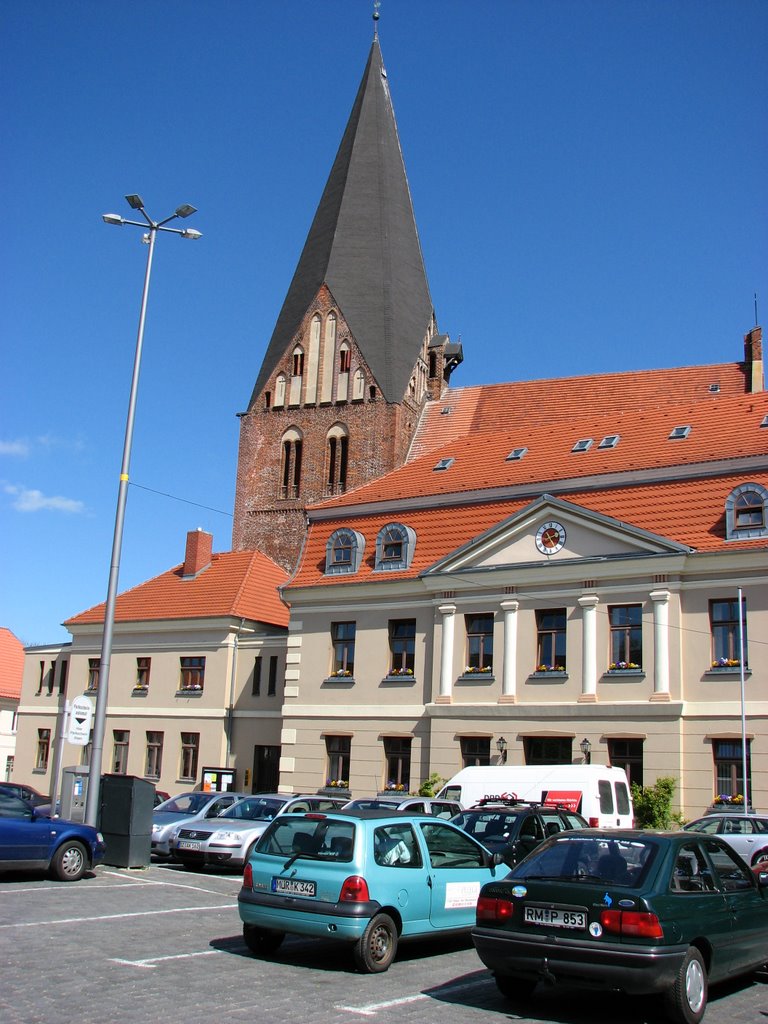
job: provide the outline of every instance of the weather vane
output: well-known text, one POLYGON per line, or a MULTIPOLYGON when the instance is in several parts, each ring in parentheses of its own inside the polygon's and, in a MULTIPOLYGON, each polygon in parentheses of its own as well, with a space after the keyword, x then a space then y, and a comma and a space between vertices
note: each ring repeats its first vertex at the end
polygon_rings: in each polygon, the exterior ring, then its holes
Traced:
POLYGON ((377 23, 380 17, 379 13, 379 9, 381 5, 380 0, 375 0, 373 5, 374 9, 373 13, 374 29, 374 38, 377 38, 377 23))

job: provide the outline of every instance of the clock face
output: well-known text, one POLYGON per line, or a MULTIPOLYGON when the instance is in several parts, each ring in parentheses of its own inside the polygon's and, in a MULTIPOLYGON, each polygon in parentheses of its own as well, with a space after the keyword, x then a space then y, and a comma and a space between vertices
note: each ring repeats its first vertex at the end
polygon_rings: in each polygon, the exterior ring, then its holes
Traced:
POLYGON ((566 532, 564 527, 559 523, 554 521, 550 521, 543 524, 536 533, 535 542, 539 551, 545 554, 550 555, 554 554, 561 550, 564 545, 566 537, 566 532))

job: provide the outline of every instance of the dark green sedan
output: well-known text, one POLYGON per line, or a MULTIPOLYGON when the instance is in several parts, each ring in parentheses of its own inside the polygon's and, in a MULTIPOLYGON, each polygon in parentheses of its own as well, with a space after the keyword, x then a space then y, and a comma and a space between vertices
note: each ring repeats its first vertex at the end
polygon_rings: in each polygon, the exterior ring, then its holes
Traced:
POLYGON ((684 1024, 696 1024, 704 1017, 709 984, 751 972, 768 961, 768 873, 755 874, 727 844, 717 837, 687 832, 650 832, 635 830, 577 830, 558 834, 537 848, 503 880, 488 882, 481 890, 472 937, 481 960, 493 972, 499 990, 512 1001, 529 998, 540 981, 623 991, 630 995, 662 995, 669 1019, 684 1024))

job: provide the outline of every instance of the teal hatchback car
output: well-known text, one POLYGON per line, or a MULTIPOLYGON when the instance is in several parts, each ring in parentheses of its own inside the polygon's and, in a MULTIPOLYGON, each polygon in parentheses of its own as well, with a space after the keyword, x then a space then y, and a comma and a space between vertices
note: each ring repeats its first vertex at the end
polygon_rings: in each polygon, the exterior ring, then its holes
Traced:
POLYGON ((426 815, 407 815, 397 812, 365 810, 282 815, 274 819, 258 842, 246 866, 238 903, 245 942, 254 954, 275 952, 286 934, 329 938, 350 945, 357 968, 366 973, 385 972, 392 962, 400 939, 469 931, 475 922, 477 900, 483 883, 504 878, 509 870, 500 858, 451 823, 426 815))

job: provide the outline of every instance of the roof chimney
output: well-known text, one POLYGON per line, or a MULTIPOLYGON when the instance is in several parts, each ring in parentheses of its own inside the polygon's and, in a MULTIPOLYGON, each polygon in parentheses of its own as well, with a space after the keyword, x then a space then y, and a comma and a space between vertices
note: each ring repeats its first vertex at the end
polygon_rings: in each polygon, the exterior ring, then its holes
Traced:
POLYGON ((746 387, 748 393, 760 392, 764 389, 763 378, 762 331, 761 326, 755 326, 744 338, 746 387))
POLYGON ((212 559, 212 535, 199 528, 187 533, 185 557, 182 572, 182 579, 192 579, 205 569, 210 566, 212 559))

